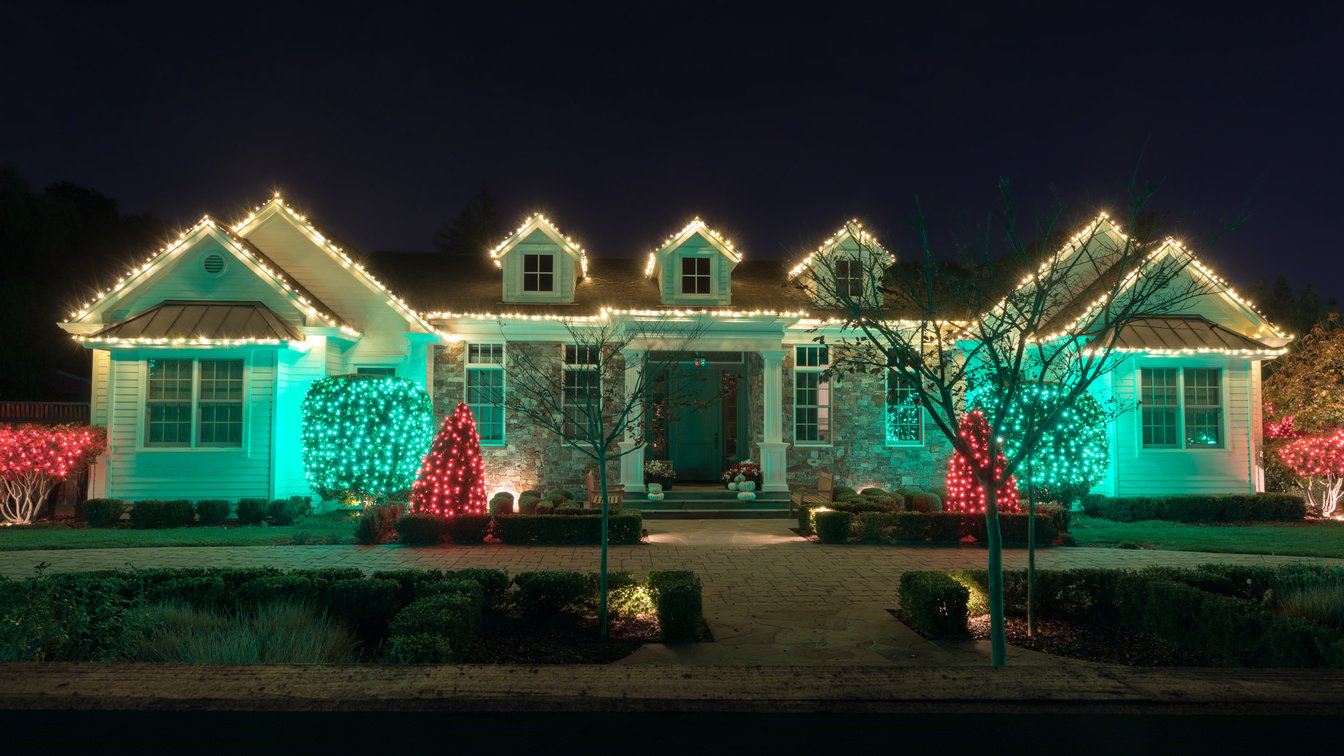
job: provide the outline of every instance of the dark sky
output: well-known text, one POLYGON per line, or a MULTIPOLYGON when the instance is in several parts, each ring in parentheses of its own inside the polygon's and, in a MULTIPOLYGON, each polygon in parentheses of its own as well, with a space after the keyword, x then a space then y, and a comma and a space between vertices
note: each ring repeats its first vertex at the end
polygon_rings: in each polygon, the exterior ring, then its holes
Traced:
POLYGON ((208 212, 230 220, 278 187, 296 205, 362 250, 430 250, 434 231, 487 182, 510 223, 540 208, 596 255, 642 254, 698 212, 751 256, 789 256, 856 215, 881 232, 898 253, 915 242, 907 227, 918 195, 940 240, 967 233, 995 206, 997 180, 1010 177, 1024 210, 1045 209, 1053 191, 1078 216, 1103 207, 1120 213, 1130 172, 1146 143, 1143 176, 1166 181, 1155 202, 1193 242, 1246 205, 1250 223, 1201 254, 1236 283, 1281 273, 1343 296, 1340 234, 1333 227, 1344 171, 1340 109, 1341 13, 1263 2, 1251 16, 1226 3, 1207 13, 1143 5, 1075 3, 1066 10, 1024 16, 1027 4, 1003 3, 992 9, 909 10, 900 3, 779 3, 752 11, 673 3, 606 8, 558 2, 535 8, 480 2, 472 9, 380 3, 300 5, 277 2, 125 8, 120 4, 7 3, 0 13, 0 162, 14 162, 35 186, 68 179, 118 198, 126 212, 152 212, 185 224, 208 212))

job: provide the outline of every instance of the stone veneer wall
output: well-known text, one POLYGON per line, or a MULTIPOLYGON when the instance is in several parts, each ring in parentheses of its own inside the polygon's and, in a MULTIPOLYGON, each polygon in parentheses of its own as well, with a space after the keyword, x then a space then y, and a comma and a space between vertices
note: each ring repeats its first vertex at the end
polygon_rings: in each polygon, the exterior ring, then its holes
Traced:
MULTIPOLYGON (((790 485, 814 485, 817 471, 828 470, 835 474, 840 484, 860 489, 869 485, 892 489, 902 484, 924 487, 943 485, 952 447, 936 426, 926 418, 923 447, 887 447, 885 441, 886 385, 884 375, 840 374, 831 379, 832 444, 828 446, 793 446, 794 355, 792 351, 784 358, 782 384, 783 439, 791 444, 787 452, 788 465, 787 480, 790 485)), ((753 412, 761 406, 757 385, 763 379, 757 378, 752 387, 753 412)), ((753 441, 763 440, 758 432, 753 441)))
MULTIPOLYGON (((586 473, 597 466, 588 456, 564 442, 550 429, 540 427, 506 409, 505 424, 506 446, 482 446, 487 495, 501 490, 516 493, 529 489, 566 488, 579 494, 584 490, 586 473)), ((436 417, 440 423, 465 397, 465 342, 457 342, 435 347, 433 400, 436 417)), ((560 390, 560 345, 553 342, 509 342, 505 350, 527 349, 550 355, 538 358, 554 364, 557 377, 556 390, 560 390)), ((608 464, 608 482, 619 483, 619 460, 608 464)), ((623 390, 623 379, 621 385, 605 387, 612 392, 623 390)), ((624 367, 616 363, 614 372, 620 376, 624 367)), ((508 392, 509 380, 506 371, 505 385, 508 392)))

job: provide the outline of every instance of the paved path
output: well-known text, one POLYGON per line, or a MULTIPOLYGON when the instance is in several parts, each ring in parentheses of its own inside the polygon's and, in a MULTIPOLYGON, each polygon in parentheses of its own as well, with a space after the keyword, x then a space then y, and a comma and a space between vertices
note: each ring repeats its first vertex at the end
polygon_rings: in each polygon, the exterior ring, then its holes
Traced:
MULTIPOLYGON (((792 534, 787 520, 648 520, 651 545, 611 547, 609 568, 644 575, 653 569, 691 569, 703 580, 705 615, 716 642, 686 646, 648 646, 624 661, 628 664, 648 663, 782 665, 946 665, 985 664, 985 643, 933 644, 921 638, 890 616, 900 576, 906 570, 984 568, 985 549, 973 547, 908 547, 813 544, 792 534)), ((437 548, 322 546, 200 547, 0 552, 0 574, 24 578, 41 562, 50 562, 52 571, 163 567, 273 566, 288 569, 347 565, 367 570, 403 567, 452 570, 468 567, 494 567, 513 573, 542 569, 594 571, 600 562, 597 547, 532 547, 485 545, 437 548)), ((1098 567, 1135 569, 1154 565, 1191 566, 1207 563, 1278 564, 1306 561, 1344 566, 1344 560, 1097 548, 1050 548, 1037 552, 1039 569, 1098 567)), ((1009 663, 1064 663, 1055 658, 1014 649, 1009 663)), ((1005 551, 1005 569, 1026 567, 1025 549, 1005 551)))

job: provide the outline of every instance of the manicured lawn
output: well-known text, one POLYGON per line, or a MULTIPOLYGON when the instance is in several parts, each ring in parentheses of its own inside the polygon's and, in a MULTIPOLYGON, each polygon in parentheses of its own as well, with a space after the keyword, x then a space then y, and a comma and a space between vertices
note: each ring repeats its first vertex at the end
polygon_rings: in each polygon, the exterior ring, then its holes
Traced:
POLYGON ((1241 525, 1185 524, 1162 521, 1145 521, 1124 523, 1075 515, 1070 531, 1078 545, 1112 545, 1125 542, 1157 549, 1221 553, 1237 553, 1344 558, 1344 522, 1333 520, 1292 523, 1261 523, 1241 525))
POLYGON ((268 545, 353 543, 354 521, 348 514, 333 513, 301 518, 293 526, 200 527, 153 530, 0 527, 0 551, 51 549, 119 548, 198 546, 261 546, 268 545))

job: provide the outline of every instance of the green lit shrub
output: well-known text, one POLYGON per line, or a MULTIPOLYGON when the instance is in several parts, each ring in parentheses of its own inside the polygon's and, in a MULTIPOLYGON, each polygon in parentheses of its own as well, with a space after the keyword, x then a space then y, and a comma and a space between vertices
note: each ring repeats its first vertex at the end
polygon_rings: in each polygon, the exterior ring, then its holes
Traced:
POLYGON ((664 643, 698 642, 703 636, 702 583, 692 571, 651 571, 647 580, 648 589, 657 613, 664 643))
POLYGON ((516 604, 525 612, 547 615, 560 613, 572 605, 590 598, 593 594, 586 575, 578 572, 549 570, 523 572, 514 576, 513 583, 516 588, 516 604))
POLYGON ((447 539, 449 523, 447 518, 434 515, 418 513, 409 513, 396 520, 395 527, 400 543, 409 546, 432 546, 441 544, 447 539))
POLYGON ((270 504, 266 499, 254 498, 241 498, 237 506, 237 518, 240 525, 250 526, 263 524, 270 504))
POLYGON ((99 498, 85 500, 83 507, 84 518, 89 527, 100 528, 106 528, 115 526, 126 512, 128 506, 126 501, 119 499, 99 498))
POLYGON ((971 594, 966 587, 945 572, 908 571, 902 573, 899 590, 899 601, 902 610, 917 630, 931 638, 963 638, 969 636, 967 604, 971 594))
POLYGON ((372 505, 364 508, 355 528, 355 538, 357 543, 365 545, 377 545, 389 542, 396 531, 396 523, 402 511, 400 507, 394 506, 384 506, 372 505))
POLYGON ((341 375, 318 379, 309 389, 302 405, 303 460, 309 483, 323 499, 338 499, 345 491, 373 495, 409 489, 416 478, 422 460, 434 437, 435 426, 431 401, 424 388, 410 380, 369 375, 341 375))
POLYGON ((232 506, 228 500, 201 500, 196 503, 196 512, 201 526, 218 526, 223 524, 228 517, 232 506))

